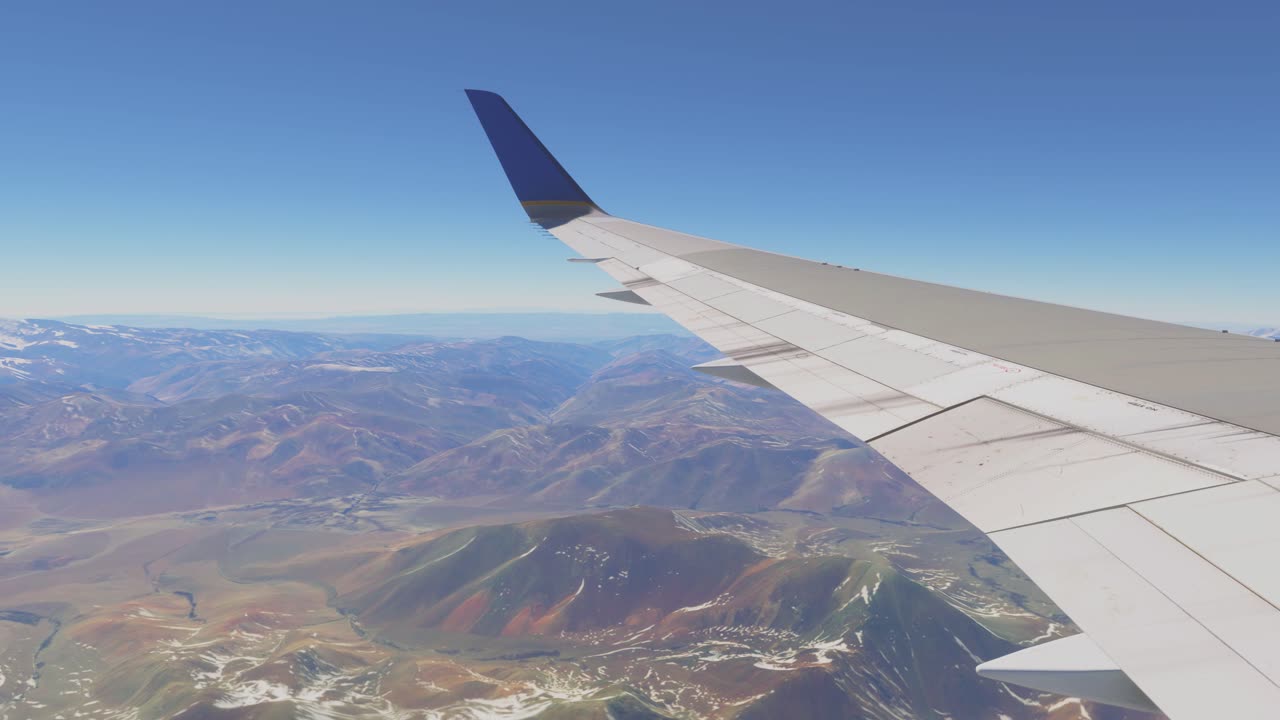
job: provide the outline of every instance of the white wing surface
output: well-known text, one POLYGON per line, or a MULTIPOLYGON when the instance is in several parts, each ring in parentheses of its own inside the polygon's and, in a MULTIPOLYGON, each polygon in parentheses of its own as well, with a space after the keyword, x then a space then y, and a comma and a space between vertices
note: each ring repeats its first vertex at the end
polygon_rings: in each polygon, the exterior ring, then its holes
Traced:
POLYGON ((710 374, 777 388, 871 445, 992 538, 1085 632, 986 663, 977 671, 987 677, 1133 708, 1162 711, 1173 719, 1280 717, 1280 343, 965 290, 767 253, 620 219, 597 207, 498 95, 470 90, 468 95, 529 218, 618 281, 617 299, 650 304, 720 350, 726 359, 698 367, 710 374))

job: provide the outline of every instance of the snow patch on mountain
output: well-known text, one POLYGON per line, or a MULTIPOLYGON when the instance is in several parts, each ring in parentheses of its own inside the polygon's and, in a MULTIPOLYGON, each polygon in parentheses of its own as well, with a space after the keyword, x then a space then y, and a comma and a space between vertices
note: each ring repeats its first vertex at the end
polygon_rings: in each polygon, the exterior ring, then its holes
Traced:
POLYGON ((0 350, 23 350, 34 342, 25 338, 32 333, 27 322, 0 318, 0 350))
POLYGON ((24 370, 22 366, 29 365, 33 362, 26 358, 7 357, 0 357, 0 375, 9 375, 23 380, 31 378, 30 371, 24 370))
POLYGON ((362 372, 391 373, 398 372, 398 368, 387 366, 370 366, 350 365, 334 363, 320 363, 306 366, 306 370, 321 370, 347 372, 362 372))

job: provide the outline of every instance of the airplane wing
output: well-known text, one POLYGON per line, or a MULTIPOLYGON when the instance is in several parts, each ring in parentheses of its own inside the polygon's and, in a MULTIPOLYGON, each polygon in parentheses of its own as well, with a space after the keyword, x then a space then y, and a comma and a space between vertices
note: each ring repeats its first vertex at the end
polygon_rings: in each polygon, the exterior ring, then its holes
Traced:
POLYGON ((468 89, 468 96, 522 205, 532 220, 621 284, 611 297, 651 305, 719 349, 726 358, 697 368, 719 376, 779 389, 869 444, 992 538, 1084 630, 1081 635, 1051 641, 978 666, 985 677, 1131 708, 1162 711, 1172 718, 1275 718, 1280 707, 1280 343, 961 289, 759 251, 613 217, 596 206, 499 95, 468 89))

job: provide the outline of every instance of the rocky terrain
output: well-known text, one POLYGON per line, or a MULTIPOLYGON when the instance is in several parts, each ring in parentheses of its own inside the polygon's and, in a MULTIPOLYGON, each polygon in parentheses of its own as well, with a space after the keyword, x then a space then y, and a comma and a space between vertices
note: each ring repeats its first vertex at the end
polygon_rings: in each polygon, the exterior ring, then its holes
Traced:
POLYGON ((1071 631, 1070 623, 988 541, 869 449, 782 396, 709 378, 687 369, 715 354, 688 337, 651 336, 577 344, 505 338, 449 341, 399 336, 329 336, 271 331, 135 329, 31 321, 5 324, 0 340, 0 718, 917 718, 1135 718, 1139 716, 983 681, 971 673, 974 663, 1071 631))

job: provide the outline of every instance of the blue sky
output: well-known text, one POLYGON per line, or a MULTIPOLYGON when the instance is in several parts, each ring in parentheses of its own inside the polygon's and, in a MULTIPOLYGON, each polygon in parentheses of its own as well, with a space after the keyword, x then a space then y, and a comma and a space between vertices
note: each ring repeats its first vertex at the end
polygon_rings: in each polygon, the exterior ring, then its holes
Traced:
POLYGON ((1280 323, 1280 7, 1273 3, 1083 2, 834 2, 748 3, 127 2, 5 3, 0 21, 0 317, 81 313, 330 314, 501 308, 617 310, 590 293, 607 288, 607 277, 564 262, 567 250, 529 231, 462 93, 464 86, 501 91, 596 201, 617 215, 767 249, 946 283, 1172 320, 1280 323))

